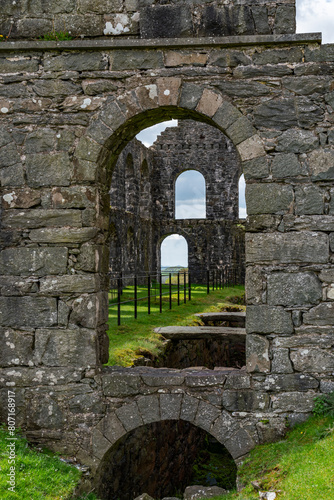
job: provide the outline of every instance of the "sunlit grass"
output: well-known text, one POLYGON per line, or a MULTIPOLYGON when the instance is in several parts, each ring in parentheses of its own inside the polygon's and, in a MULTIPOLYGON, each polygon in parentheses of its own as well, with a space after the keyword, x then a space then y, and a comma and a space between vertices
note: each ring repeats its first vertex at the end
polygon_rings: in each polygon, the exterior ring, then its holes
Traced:
POLYGON ((239 471, 239 477, 242 483, 248 485, 239 493, 234 492, 226 496, 218 497, 215 500, 258 500, 259 494, 250 483, 257 480, 261 487, 261 491, 277 491, 277 499, 292 500, 329 500, 334 499, 334 418, 314 417, 303 424, 297 426, 290 432, 285 440, 256 447, 250 454, 239 471))
MULTIPOLYGON (((61 461, 59 457, 54 455, 50 452, 44 451, 28 446, 26 439, 17 434, 15 441, 12 440, 4 427, 0 427, 0 496, 1 500, 56 500, 73 498, 73 493, 81 477, 81 472, 76 468, 61 461), (10 467, 14 465, 9 462, 8 449, 9 442, 15 442, 15 475, 16 483, 14 492, 9 490, 10 485, 8 482, 10 467)), ((91 496, 89 500, 94 500, 96 497, 91 496)))
MULTIPOLYGON (((240 285, 213 291, 208 295, 206 286, 192 285, 191 300, 184 303, 184 292, 180 293, 180 305, 176 305, 178 301, 177 293, 172 294, 172 309, 169 309, 169 296, 163 296, 163 311, 160 315, 159 297, 152 294, 151 299, 151 315, 148 314, 148 300, 138 301, 138 319, 134 320, 134 302, 129 302, 121 305, 121 325, 117 327, 117 306, 115 302, 111 302, 109 309, 109 334, 110 344, 108 365, 130 366, 135 359, 148 353, 158 356, 163 346, 163 339, 153 331, 156 327, 172 325, 181 325, 186 326, 200 324, 199 320, 194 315, 195 313, 217 311, 226 306, 234 307, 226 298, 233 296, 243 297, 244 287, 240 285)), ((122 301, 133 299, 133 287, 123 290, 122 301)), ((147 289, 139 289, 138 295, 147 296, 147 289)))

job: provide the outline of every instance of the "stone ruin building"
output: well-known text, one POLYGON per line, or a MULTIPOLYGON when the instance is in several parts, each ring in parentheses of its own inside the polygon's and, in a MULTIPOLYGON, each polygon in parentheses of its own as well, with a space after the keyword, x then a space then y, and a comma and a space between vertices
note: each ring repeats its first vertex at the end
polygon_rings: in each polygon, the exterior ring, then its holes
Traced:
POLYGON ((207 432, 225 446, 237 464, 256 444, 281 437, 289 424, 305 420, 312 410, 314 396, 334 390, 334 264, 334 103, 333 80, 334 45, 321 45, 321 33, 295 34, 295 0, 203 1, 101 0, 3 1, 0 16, 1 33, 11 33, 8 41, 0 43, 0 143, 1 219, 0 351, 1 420, 5 422, 8 387, 16 392, 17 422, 29 439, 77 459, 91 469, 86 488, 93 484, 105 499, 104 480, 110 454, 121 438, 139 428, 169 421, 184 422, 207 432), (144 128, 171 118, 196 121, 220 130, 233 145, 246 180, 247 219, 246 228, 246 370, 171 370, 140 367, 123 369, 103 366, 108 360, 108 338, 106 334, 110 220, 110 190, 113 170, 125 146, 144 128), (75 39, 64 41, 45 41, 37 38, 52 29, 63 30, 65 25, 75 39))
POLYGON ((189 271, 194 282, 206 282, 206 270, 216 270, 233 267, 242 272, 244 268, 244 230, 239 223, 238 208, 238 184, 241 173, 241 168, 237 153, 231 141, 218 130, 208 125, 188 120, 181 120, 177 127, 168 128, 161 134, 150 148, 145 147, 140 141, 133 139, 121 152, 111 179, 110 252, 110 267, 112 272, 139 273, 161 270, 161 244, 165 237, 171 234, 180 234, 185 238, 188 244, 189 271), (175 185, 179 175, 190 169, 200 172, 204 177, 206 189, 206 218, 176 219, 175 208, 175 185))

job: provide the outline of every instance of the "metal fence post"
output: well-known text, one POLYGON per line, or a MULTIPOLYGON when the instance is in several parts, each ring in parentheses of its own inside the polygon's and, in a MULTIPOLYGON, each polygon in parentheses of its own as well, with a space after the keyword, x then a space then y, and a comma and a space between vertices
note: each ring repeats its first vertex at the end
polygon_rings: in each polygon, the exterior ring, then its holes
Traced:
POLYGON ((169 273, 169 309, 172 309, 172 283, 171 281, 172 277, 171 273, 169 273))
POLYGON ((160 313, 162 313, 162 275, 160 272, 159 282, 159 286, 160 298, 159 302, 160 308, 160 313))
POLYGON ((178 307, 180 304, 180 273, 178 270, 177 279, 177 297, 178 307))
POLYGON ((136 320, 137 318, 137 276, 135 276, 134 279, 134 311, 134 316, 136 320))
POLYGON ((191 298, 191 278, 189 270, 188 272, 188 299, 190 302, 191 298))
POLYGON ((186 272, 184 272, 184 302, 186 305, 186 295, 187 297, 186 288, 186 272))
POLYGON ((207 294, 211 293, 210 292, 210 272, 211 271, 207 270, 207 294))
POLYGON ((119 278, 117 279, 118 291, 118 300, 117 304, 118 314, 118 326, 122 325, 121 324, 121 278, 119 278))
POLYGON ((149 274, 148 277, 148 314, 152 313, 151 312, 151 304, 150 302, 151 298, 151 278, 149 274))

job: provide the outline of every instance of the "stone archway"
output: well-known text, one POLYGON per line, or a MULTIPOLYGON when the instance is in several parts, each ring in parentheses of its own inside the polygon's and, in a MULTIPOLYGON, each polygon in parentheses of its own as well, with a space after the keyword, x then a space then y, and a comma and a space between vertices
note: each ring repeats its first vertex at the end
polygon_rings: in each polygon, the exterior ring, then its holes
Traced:
POLYGON ((120 439, 129 432, 143 425, 166 420, 182 420, 187 421, 209 433, 220 443, 225 446, 231 455, 236 461, 248 453, 258 441, 255 428, 248 428, 244 427, 240 421, 233 419, 229 413, 214 406, 203 399, 186 394, 165 393, 165 394, 144 395, 129 403, 125 403, 115 411, 110 413, 103 418, 93 432, 92 437, 92 443, 93 453, 98 465, 102 463, 110 448, 120 439))

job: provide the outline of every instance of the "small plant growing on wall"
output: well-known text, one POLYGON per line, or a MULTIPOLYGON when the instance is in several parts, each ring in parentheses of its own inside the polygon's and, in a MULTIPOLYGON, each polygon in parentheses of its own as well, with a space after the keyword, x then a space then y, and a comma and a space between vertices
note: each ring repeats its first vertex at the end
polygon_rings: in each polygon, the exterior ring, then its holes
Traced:
POLYGON ((313 411, 314 415, 319 416, 327 416, 334 417, 334 390, 333 392, 319 396, 315 397, 314 400, 314 406, 313 411))
POLYGON ((53 30, 53 31, 47 33, 41 36, 40 39, 46 41, 59 41, 72 40, 73 38, 68 31, 57 31, 53 30))

